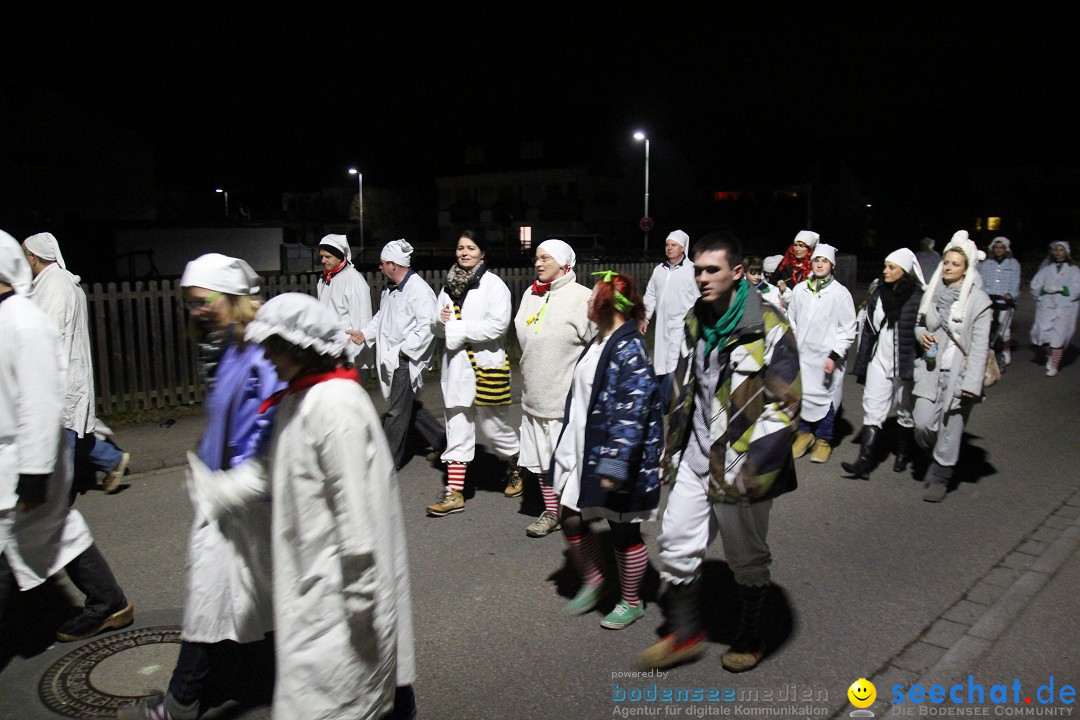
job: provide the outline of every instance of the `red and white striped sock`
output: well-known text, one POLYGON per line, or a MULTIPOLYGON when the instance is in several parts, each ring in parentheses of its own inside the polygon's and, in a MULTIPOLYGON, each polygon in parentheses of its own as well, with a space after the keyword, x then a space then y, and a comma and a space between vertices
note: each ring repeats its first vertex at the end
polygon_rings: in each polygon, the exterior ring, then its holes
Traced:
POLYGON ((545 476, 539 476, 540 485, 546 510, 558 515, 558 510, 559 504, 558 497, 553 488, 545 484, 545 476))
POLYGON ((568 549, 572 560, 577 568, 584 585, 594 587, 603 583, 603 575, 601 569, 600 549, 594 534, 590 531, 584 530, 580 536, 567 536, 568 549))
POLYGON ((447 463, 448 483, 448 487, 452 490, 461 493, 464 487, 467 465, 466 463, 456 462, 451 461, 447 463))
POLYGON ((1050 358, 1051 364, 1054 369, 1058 369, 1062 360, 1064 347, 1050 348, 1050 358))
POLYGON ((623 551, 616 549, 616 559, 620 579, 622 600, 633 606, 640 605, 639 592, 648 563, 648 551, 644 542, 623 551))

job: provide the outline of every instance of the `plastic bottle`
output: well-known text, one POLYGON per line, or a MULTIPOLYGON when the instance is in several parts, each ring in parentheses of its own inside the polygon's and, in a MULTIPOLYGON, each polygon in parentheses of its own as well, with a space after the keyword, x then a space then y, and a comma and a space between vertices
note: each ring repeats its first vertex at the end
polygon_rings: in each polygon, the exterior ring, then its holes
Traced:
POLYGON ((928 369, 933 369, 935 365, 937 352, 938 347, 936 341, 932 341, 929 347, 924 354, 928 369))

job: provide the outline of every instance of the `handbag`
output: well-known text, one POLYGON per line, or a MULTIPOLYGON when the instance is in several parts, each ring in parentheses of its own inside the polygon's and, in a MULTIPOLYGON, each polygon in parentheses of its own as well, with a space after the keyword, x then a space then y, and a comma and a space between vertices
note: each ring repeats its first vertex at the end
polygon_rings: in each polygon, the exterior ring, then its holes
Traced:
MULTIPOLYGON (((505 359, 503 365, 497 368, 484 368, 477 365, 473 351, 470 345, 466 344, 465 349, 475 374, 476 382, 476 391, 474 404, 478 406, 499 406, 511 404, 511 380, 509 358, 505 359)), ((453 308, 456 319, 461 320, 460 305, 455 303, 453 308)))
MULTIPOLYGON (((984 388, 990 387, 997 383, 1001 377, 1001 372, 994 352, 988 352, 986 366, 984 370, 983 383, 984 388)), ((962 346, 956 339, 948 328, 947 323, 942 323, 941 327, 966 359, 969 355, 964 350, 962 346)))

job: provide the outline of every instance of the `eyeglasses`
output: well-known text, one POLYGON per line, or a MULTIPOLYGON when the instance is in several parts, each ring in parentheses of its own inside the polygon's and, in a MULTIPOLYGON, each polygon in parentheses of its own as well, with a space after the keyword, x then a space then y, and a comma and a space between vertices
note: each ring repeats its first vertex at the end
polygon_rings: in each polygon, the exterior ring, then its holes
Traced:
POLYGON ((183 300, 183 306, 188 312, 195 310, 207 308, 219 298, 223 294, 220 290, 212 293, 204 298, 191 300, 183 300))

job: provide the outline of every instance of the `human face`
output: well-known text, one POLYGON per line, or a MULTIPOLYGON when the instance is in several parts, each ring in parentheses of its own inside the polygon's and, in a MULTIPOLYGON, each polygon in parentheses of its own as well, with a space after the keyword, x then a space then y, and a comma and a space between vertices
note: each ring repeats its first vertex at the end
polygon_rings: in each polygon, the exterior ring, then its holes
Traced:
POLYGON ((1051 255, 1054 262, 1064 262, 1066 258, 1066 251, 1063 245, 1058 244, 1051 247, 1051 255))
POLYGON ((822 256, 819 256, 812 259, 812 270, 815 277, 820 278, 828 277, 833 272, 833 265, 828 259, 822 256))
POLYGON ((227 300, 222 292, 199 287, 186 287, 184 291, 184 305, 193 320, 205 328, 212 329, 220 327, 223 321, 225 310, 227 306, 227 300))
POLYGON ((468 270, 477 266, 484 257, 484 253, 480 249, 473 240, 466 237, 461 237, 458 241, 456 253, 457 264, 462 268, 468 270))
POLYGON ((703 300, 708 302, 725 301, 729 300, 734 285, 744 274, 743 264, 732 266, 725 250, 712 250, 696 254, 694 261, 694 267, 695 277, 703 300))
POLYGON ((339 265, 342 261, 331 253, 325 250, 319 250, 320 262, 324 270, 327 272, 331 271, 339 265))
POLYGON ((397 282, 397 276, 400 266, 393 262, 380 259, 379 267, 384 276, 392 282, 397 282))
POLYGON ((905 273, 903 268, 891 262, 885 261, 882 276, 884 283, 893 283, 899 280, 905 273))
POLYGON ((546 250, 538 249, 536 255, 534 266, 537 272, 537 279, 543 283, 548 283, 560 277, 565 274, 564 268, 558 265, 558 261, 551 255, 546 250))
POLYGON ((665 244, 665 254, 668 261, 672 264, 678 264, 685 256, 685 248, 673 239, 668 239, 665 244))
POLYGON ((269 362, 274 365, 278 379, 288 382, 295 378, 302 368, 285 353, 273 350, 270 346, 264 344, 262 347, 264 355, 269 362))
POLYGON ((41 261, 39 257, 29 251, 24 249, 24 255, 26 258, 32 272, 32 275, 35 279, 45 267, 45 264, 41 261))
POLYGON ((1003 243, 994 243, 991 249, 994 257, 997 258, 1003 258, 1006 252, 1006 249, 1003 243))
POLYGON ((754 285, 758 285, 761 281, 763 277, 763 272, 760 270, 751 271, 746 269, 745 274, 749 282, 754 285))
POLYGON ((962 281, 967 268, 967 259, 963 252, 954 249, 946 252, 942 261, 942 279, 945 285, 952 285, 958 282, 962 281))
POLYGON ((810 246, 800 241, 793 244, 794 255, 796 259, 801 260, 810 252, 810 246))

